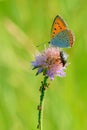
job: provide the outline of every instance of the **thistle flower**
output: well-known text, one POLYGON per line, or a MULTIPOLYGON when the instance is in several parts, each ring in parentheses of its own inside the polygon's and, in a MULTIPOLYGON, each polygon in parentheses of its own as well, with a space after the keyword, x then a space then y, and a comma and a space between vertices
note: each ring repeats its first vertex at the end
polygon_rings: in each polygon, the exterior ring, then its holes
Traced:
POLYGON ((39 54, 35 57, 35 61, 32 61, 33 70, 34 69, 38 69, 37 73, 35 74, 37 75, 41 73, 42 73, 47 76, 50 77, 51 80, 55 79, 54 78, 54 76, 58 76, 62 77, 66 75, 65 74, 64 69, 65 71, 67 60, 66 62, 67 58, 66 54, 62 52, 59 48, 54 47, 50 47, 48 48, 41 53, 39 54))

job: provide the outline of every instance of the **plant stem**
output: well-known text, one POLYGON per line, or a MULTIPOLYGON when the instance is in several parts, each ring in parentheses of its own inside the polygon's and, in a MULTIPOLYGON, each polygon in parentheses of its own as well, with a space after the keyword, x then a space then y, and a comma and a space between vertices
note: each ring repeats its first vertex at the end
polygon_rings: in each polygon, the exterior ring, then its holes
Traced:
POLYGON ((38 106, 38 123, 37 128, 40 130, 42 130, 42 114, 43 106, 43 102, 45 91, 49 84, 47 82, 48 76, 44 76, 44 79, 41 83, 40 89, 39 89, 41 93, 40 98, 40 102, 38 106))

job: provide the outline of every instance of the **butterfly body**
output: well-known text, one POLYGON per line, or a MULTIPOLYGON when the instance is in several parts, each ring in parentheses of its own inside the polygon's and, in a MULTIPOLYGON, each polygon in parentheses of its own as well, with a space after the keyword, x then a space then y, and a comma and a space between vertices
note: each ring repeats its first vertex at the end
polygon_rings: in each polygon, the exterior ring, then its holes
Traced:
POLYGON ((73 35, 71 31, 72 30, 67 29, 67 26, 63 19, 58 15, 57 15, 54 20, 52 27, 51 34, 51 39, 50 44, 56 47, 65 48, 72 47, 73 43, 74 39, 73 41, 74 37, 73 39, 73 35))

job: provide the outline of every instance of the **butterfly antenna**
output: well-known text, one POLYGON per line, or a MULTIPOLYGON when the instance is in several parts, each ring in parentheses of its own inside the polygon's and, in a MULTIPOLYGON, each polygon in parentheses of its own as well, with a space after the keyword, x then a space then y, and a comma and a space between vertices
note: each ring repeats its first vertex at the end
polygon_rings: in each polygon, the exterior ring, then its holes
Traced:
POLYGON ((36 45, 36 47, 40 47, 40 46, 44 45, 44 47, 46 47, 46 43, 47 43, 49 42, 44 42, 38 45, 36 45))
POLYGON ((43 44, 42 43, 38 45, 35 46, 37 47, 41 47, 39 46, 43 44))

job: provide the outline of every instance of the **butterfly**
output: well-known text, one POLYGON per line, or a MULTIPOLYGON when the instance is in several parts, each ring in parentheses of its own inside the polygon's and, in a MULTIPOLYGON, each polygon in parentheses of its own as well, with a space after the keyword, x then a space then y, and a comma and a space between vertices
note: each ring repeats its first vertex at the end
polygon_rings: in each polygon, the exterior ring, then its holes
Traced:
POLYGON ((74 42, 74 36, 71 30, 69 30, 64 20, 58 15, 57 15, 54 20, 52 25, 51 34, 51 39, 49 43, 54 46, 56 47, 65 48, 72 47, 72 46, 74 42))

